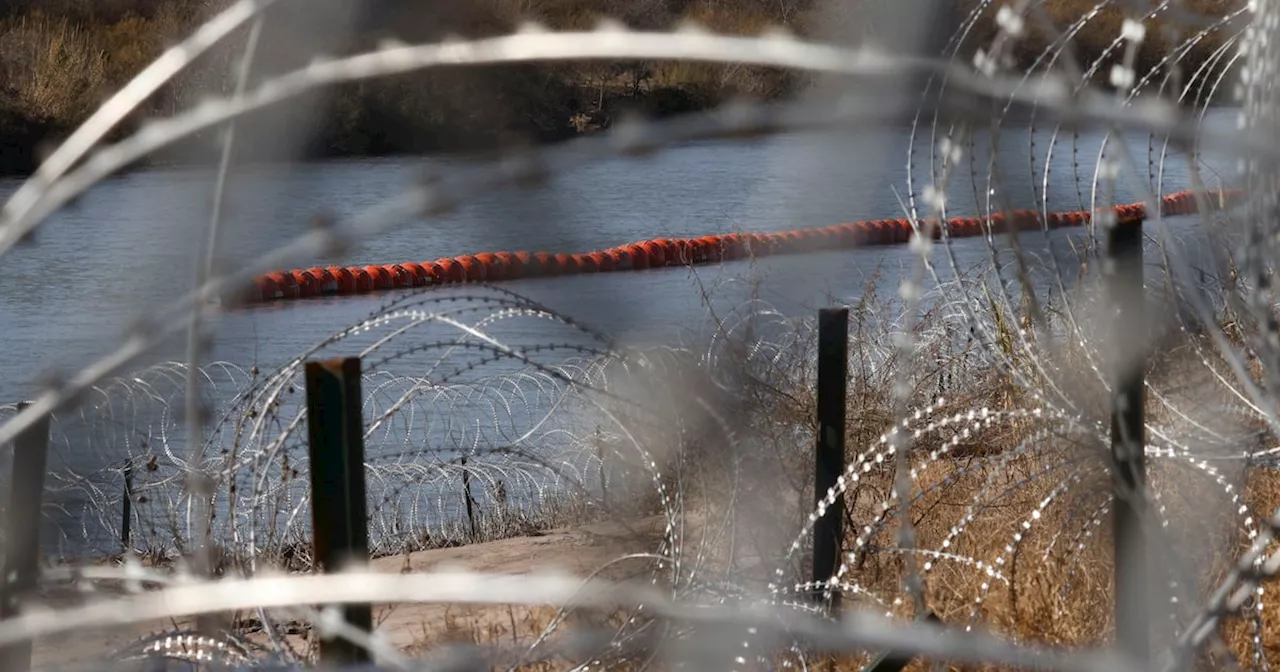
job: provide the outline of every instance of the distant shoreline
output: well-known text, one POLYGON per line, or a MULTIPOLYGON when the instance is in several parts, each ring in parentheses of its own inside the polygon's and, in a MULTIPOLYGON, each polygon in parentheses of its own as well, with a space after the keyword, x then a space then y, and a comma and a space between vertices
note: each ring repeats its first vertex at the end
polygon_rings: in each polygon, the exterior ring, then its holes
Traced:
MULTIPOLYGON (((352 151, 324 146, 314 137, 311 142, 304 142, 300 152, 293 155, 255 154, 243 139, 237 142, 235 154, 237 165, 270 165, 278 163, 317 163, 338 160, 452 157, 483 157, 487 154, 512 147, 500 142, 466 144, 453 146, 418 148, 389 148, 378 151, 352 151)), ((185 142, 123 169, 115 174, 127 174, 145 170, 182 169, 211 169, 217 166, 219 154, 217 146, 208 138, 185 142)), ((71 131, 61 131, 20 136, 0 136, 0 179, 20 179, 30 177, 38 167, 44 144, 49 137, 66 137, 71 131)), ((599 127, 581 130, 567 129, 558 133, 547 133, 527 143, 531 146, 548 147, 580 139, 606 135, 612 126, 607 123, 599 127)), ((654 121, 690 113, 714 112, 716 105, 703 109, 690 109, 675 113, 660 113, 650 116, 654 121)), ((1233 102, 1223 101, 1207 104, 1208 109, 1232 108, 1233 102)), ((1006 116, 1006 123, 1020 121, 1021 115, 1006 116)))
MULTIPOLYGON (((301 160, 307 162, 342 159, 477 155, 518 146, 545 146, 606 133, 618 119, 635 111, 651 119, 663 119, 685 114, 715 111, 724 101, 717 98, 707 99, 678 87, 666 87, 637 95, 606 92, 598 109, 575 115, 561 124, 544 123, 487 134, 466 135, 442 133, 440 137, 415 138, 405 143, 367 137, 334 129, 329 117, 312 122, 313 132, 282 154, 278 145, 259 142, 283 122, 250 118, 237 123, 236 161, 260 163, 301 160)), ((9 117, 0 108, 0 178, 27 178, 37 170, 42 155, 75 130, 73 125, 9 117)), ((219 133, 214 131, 183 140, 122 171, 171 167, 207 167, 217 165, 220 147, 219 133)))
MULTIPOLYGON (((445 68, 399 74, 308 93, 238 121, 237 157, 245 161, 448 155, 561 142, 603 131, 631 112, 657 119, 714 109, 731 100, 777 101, 790 97, 809 83, 810 74, 730 63, 595 61, 516 64, 479 68, 445 68), (297 138, 297 129, 313 129, 307 138, 297 138)), ((0 9, 0 134, 0 176, 19 177, 34 173, 47 146, 70 134, 112 92, 152 61, 166 45, 189 31, 209 9, 203 0, 167 0, 148 9, 108 9, 112 3, 89 3, 52 10, 40 0, 25 0, 26 9, 0 9)), ((652 6, 633 16, 600 0, 524 3, 520 17, 509 6, 478 1, 364 18, 350 44, 332 45, 337 52, 365 51, 388 35, 410 43, 430 43, 453 33, 479 37, 508 33, 520 18, 536 18, 553 29, 580 29, 591 26, 599 11, 624 12, 618 18, 639 29, 656 29, 692 19, 721 34, 753 35, 769 26, 786 25, 799 35, 828 34, 832 18, 809 0, 777 4, 740 0, 685 0, 652 6)), ((241 45, 234 37, 154 95, 107 140, 119 140, 150 118, 166 117, 193 104, 204 91, 226 95, 241 45)), ((301 66, 311 58, 309 43, 299 43, 292 31, 306 29, 279 21, 266 21, 258 59, 269 72, 280 73, 301 66)), ((1072 38, 1081 62, 1109 54, 1095 74, 1103 87, 1118 53, 1112 46, 1123 15, 1111 6, 1072 38)), ((140 162, 143 167, 194 165, 217 160, 220 134, 214 129, 140 162)), ((972 25, 958 62, 996 34, 993 4, 972 25)), ((1139 72, 1155 67, 1169 47, 1151 26, 1136 59, 1139 72)), ((1196 43, 1181 60, 1185 73, 1210 59, 1225 35, 1214 33, 1196 43)), ((1015 63, 1034 64, 1048 39, 1032 29, 1011 53, 1015 63)), ((1048 7, 1055 22, 1069 22, 1092 11, 1092 3, 1081 0, 1059 0, 1048 7)), ((1224 16, 1233 0, 1192 0, 1191 8, 1207 16, 1224 16)), ((958 19, 979 6, 974 0, 955 0, 949 11, 958 19)), ((256 73, 255 86, 267 73, 256 73)))

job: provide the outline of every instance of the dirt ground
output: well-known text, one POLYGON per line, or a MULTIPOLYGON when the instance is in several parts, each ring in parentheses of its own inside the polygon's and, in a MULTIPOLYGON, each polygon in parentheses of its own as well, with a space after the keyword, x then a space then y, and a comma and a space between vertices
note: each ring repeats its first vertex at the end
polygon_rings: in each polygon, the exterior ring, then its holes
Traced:
MULTIPOLYGON (((656 517, 629 524, 609 522, 480 544, 431 550, 377 559, 372 564, 375 571, 404 573, 429 571, 441 565, 484 572, 520 574, 537 569, 559 569, 583 577, 625 554, 654 550, 662 529, 661 519, 656 517)), ((401 651, 420 652, 433 644, 448 641, 489 642, 523 642, 535 637, 551 619, 553 610, 497 606, 461 607, 430 604, 374 605, 375 628, 401 651)), ((154 634, 189 625, 184 622, 172 623, 153 622, 130 626, 40 639, 34 644, 33 663, 36 668, 61 669, 94 666, 128 645, 154 634)), ((620 580, 645 571, 644 560, 614 563, 601 576, 620 580)), ((306 628, 300 627, 289 632, 288 641, 300 652, 308 649, 312 643, 306 628)), ((260 633, 248 635, 249 641, 265 642, 265 636, 260 633)))

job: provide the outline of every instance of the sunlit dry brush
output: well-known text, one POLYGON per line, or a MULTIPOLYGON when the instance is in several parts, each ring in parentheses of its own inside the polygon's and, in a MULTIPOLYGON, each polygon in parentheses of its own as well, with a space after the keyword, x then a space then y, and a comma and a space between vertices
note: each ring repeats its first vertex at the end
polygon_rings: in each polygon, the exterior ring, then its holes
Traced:
MULTIPOLYGON (((1134 63, 1139 73, 1158 67, 1171 68, 1173 62, 1166 59, 1178 53, 1177 64, 1185 73, 1191 73, 1215 58, 1214 53, 1242 30, 1247 19, 1243 13, 1245 3, 1234 0, 1190 0, 1167 6, 1197 18, 1199 25, 1192 26, 1152 7, 1145 12, 1117 3, 1101 3, 1090 0, 1047 0, 1038 4, 1025 23, 1025 34, 1012 47, 1013 62, 1022 69, 1041 58, 1040 69, 1053 62, 1060 65, 1065 56, 1061 50, 1066 36, 1078 62, 1087 65, 1099 60, 1100 65, 1094 69, 1094 84, 1108 87, 1111 65, 1122 63, 1125 50, 1119 40, 1126 20, 1132 20, 1143 26, 1145 33, 1134 63)), ((961 53, 971 55, 974 49, 989 45, 999 29, 997 18, 1001 5, 997 3, 984 4, 971 0, 957 0, 954 11, 961 16, 977 11, 979 18, 961 53)))
MULTIPOLYGON (((947 624, 991 628, 1023 641, 1078 646, 1104 644, 1114 635, 1111 483, 1108 446, 1095 438, 1056 430, 1050 420, 1026 424, 1025 448, 1010 431, 976 431, 970 441, 985 447, 978 457, 933 460, 914 474, 919 499, 912 502, 911 513, 921 567, 925 570, 926 605, 947 624)), ((1224 446, 1191 442, 1191 449, 1160 449, 1170 437, 1149 434, 1149 480, 1156 537, 1149 559, 1155 642, 1167 645, 1171 625, 1186 623, 1245 551, 1270 512, 1276 508, 1280 475, 1267 461, 1228 457, 1224 446)), ((1148 397, 1148 421, 1167 431, 1189 416, 1202 420, 1201 431, 1230 432, 1248 442, 1243 449, 1265 440, 1257 424, 1210 413, 1208 401, 1228 402, 1227 388, 1215 387, 1199 356, 1202 350, 1185 343, 1154 356, 1149 379, 1164 398, 1148 397), (1197 370, 1202 379, 1197 387, 1184 378, 1197 370)), ((846 581, 859 587, 849 600, 910 616, 909 600, 901 603, 903 574, 895 521, 847 548, 856 559, 846 581)), ((1259 642, 1269 655, 1276 646, 1274 621, 1265 606, 1228 621, 1223 630, 1234 658, 1242 663, 1255 659, 1259 642)), ((865 478, 887 489, 891 474, 882 466, 865 478)), ((1188 432, 1178 438, 1205 439, 1188 432)))
MULTIPOLYGON (((1110 363, 1088 305, 1073 306, 1077 327, 1061 321, 1065 306, 1050 306, 1052 338, 999 302, 972 305, 980 334, 994 346, 946 338, 956 319, 945 304, 925 312, 917 326, 921 342, 905 420, 894 420, 892 387, 902 364, 888 344, 893 322, 871 317, 897 314, 892 306, 876 305, 871 287, 851 309, 846 451, 853 475, 844 494, 847 564, 840 575, 846 607, 879 610, 910 618, 914 611, 903 587, 904 555, 911 554, 924 580, 926 607, 950 625, 992 630, 1019 641, 1085 648, 1109 642, 1113 635, 1112 482, 1105 381, 1110 363), (899 547, 898 502, 893 495, 893 457, 884 440, 897 426, 904 427, 912 479, 911 523, 916 536, 911 551, 899 547)), ((1232 371, 1203 332, 1175 326, 1153 330, 1146 375, 1151 526, 1158 531, 1148 558, 1155 645, 1166 646, 1175 626, 1184 626, 1223 579, 1278 503, 1272 495, 1280 477, 1265 460, 1240 458, 1274 442, 1261 419, 1240 403, 1232 371)), ((731 465, 712 460, 710 495, 749 526, 765 565, 785 566, 785 576, 804 581, 809 570, 805 553, 785 553, 801 519, 812 511, 814 406, 812 322, 799 321, 761 342, 795 344, 781 356, 766 347, 763 356, 751 341, 718 343, 718 371, 731 371, 743 412, 731 465), (768 473, 766 482, 732 474, 768 473)), ((1271 620, 1265 610, 1229 620, 1223 630, 1235 660, 1252 660, 1259 642, 1270 652, 1271 620)), ((747 586, 754 575, 741 569, 732 576, 747 586)), ((847 670, 866 658, 831 662, 847 670)))

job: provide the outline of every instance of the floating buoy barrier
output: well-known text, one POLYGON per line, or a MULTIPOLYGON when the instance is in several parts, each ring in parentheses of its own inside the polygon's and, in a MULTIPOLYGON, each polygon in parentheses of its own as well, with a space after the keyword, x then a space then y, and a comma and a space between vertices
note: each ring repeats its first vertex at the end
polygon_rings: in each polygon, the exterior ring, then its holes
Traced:
MULTIPOLYGON (((747 258, 908 243, 917 231, 909 219, 882 219, 768 233, 734 233, 682 239, 664 238, 634 242, 606 250, 575 254, 519 251, 490 252, 421 262, 342 267, 317 267, 267 273, 256 278, 244 299, 251 303, 319 296, 359 294, 385 290, 473 282, 489 282, 553 276, 708 264, 747 258)), ((935 240, 995 235, 1013 230, 1021 232, 1086 226, 1094 216, 1088 211, 1042 213, 1035 210, 1019 210, 982 217, 954 217, 938 227, 935 219, 920 220, 935 240)), ((1161 216, 1190 215, 1200 211, 1195 192, 1185 191, 1168 194, 1161 199, 1161 216)), ((1208 190, 1202 195, 1211 209, 1226 209, 1243 198, 1242 190, 1208 190)), ((1148 219, 1145 203, 1118 205, 1113 210, 1119 225, 1132 225, 1148 219)))

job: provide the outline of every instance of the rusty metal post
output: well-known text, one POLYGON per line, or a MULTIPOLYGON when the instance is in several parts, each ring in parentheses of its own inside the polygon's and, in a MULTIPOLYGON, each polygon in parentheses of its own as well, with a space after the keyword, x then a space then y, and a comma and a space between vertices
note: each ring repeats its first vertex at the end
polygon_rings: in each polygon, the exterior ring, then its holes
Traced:
MULTIPOLYGON (((305 369, 307 401, 313 533, 316 562, 325 573, 336 573, 352 567, 366 566, 368 559, 368 552, 361 382, 361 362, 358 357, 307 362, 305 369)), ((320 642, 320 658, 323 665, 360 664, 370 662, 372 657, 367 650, 345 639, 336 638, 320 642)), ((371 604, 342 606, 343 619, 348 623, 367 632, 372 632, 372 615, 371 604)))

